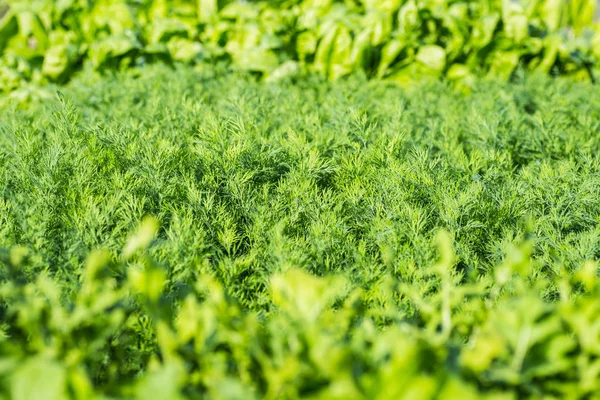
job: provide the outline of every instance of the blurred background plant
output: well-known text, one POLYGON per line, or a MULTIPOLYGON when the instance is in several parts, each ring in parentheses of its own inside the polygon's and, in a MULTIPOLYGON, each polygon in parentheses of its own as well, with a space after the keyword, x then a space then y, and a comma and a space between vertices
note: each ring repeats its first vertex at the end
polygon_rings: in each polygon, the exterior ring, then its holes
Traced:
POLYGON ((233 68, 250 71, 269 81, 313 71, 334 80, 353 72, 362 71, 366 75, 410 85, 416 80, 444 77, 467 88, 475 77, 486 76, 508 79, 518 68, 595 81, 600 53, 600 28, 594 21, 597 0, 494 0, 468 1, 446 0, 282 0, 276 1, 172 0, 4 0, 0 2, 0 92, 12 92, 28 83, 66 82, 76 71, 86 68, 99 71, 124 69, 160 60, 167 63, 225 63, 233 68))
POLYGON ((315 398, 330 399, 487 399, 546 398, 591 398, 600 391, 599 330, 600 291, 594 262, 586 264, 575 274, 529 280, 531 246, 526 243, 510 249, 494 275, 477 283, 460 284, 461 276, 454 272, 454 256, 449 236, 443 230, 438 236, 440 263, 419 269, 414 284, 391 280, 368 291, 354 288, 342 277, 317 277, 296 268, 269 277, 271 310, 266 315, 245 311, 213 277, 196 272, 193 285, 173 290, 166 271, 145 252, 159 227, 154 219, 146 219, 128 242, 119 261, 114 262, 106 252, 91 253, 80 276, 80 290, 70 295, 46 273, 28 282, 22 280, 28 253, 19 247, 2 253, 0 264, 5 283, 0 290, 3 324, 0 339, 0 396, 13 399, 190 398, 247 399, 315 398), (547 302, 535 294, 559 283, 562 302, 547 302), (406 318, 405 308, 411 308, 415 318, 406 318), (386 303, 404 303, 404 307, 386 307, 386 303), (377 317, 384 310, 386 321, 377 317))

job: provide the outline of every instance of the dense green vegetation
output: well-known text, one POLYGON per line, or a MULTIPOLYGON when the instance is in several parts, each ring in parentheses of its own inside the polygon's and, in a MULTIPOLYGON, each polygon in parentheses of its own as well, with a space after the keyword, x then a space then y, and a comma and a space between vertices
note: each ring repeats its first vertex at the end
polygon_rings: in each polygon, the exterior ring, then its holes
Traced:
POLYGON ((597 0, 485 0, 481 1, 445 0, 295 0, 260 1, 200 0, 0 0, 0 92, 11 93, 28 83, 66 82, 80 68, 102 71, 121 69, 156 62, 178 63, 219 62, 273 80, 314 71, 333 80, 359 70, 370 76, 410 85, 421 79, 444 77, 467 89, 475 76, 488 75, 506 80, 519 68, 595 81, 600 55, 600 28, 594 21, 597 0))
POLYGON ((358 75, 332 83, 316 78, 262 84, 249 76, 206 70, 152 66, 106 78, 81 75, 49 101, 22 109, 7 103, 0 107, 0 306, 0 396, 13 399, 106 398, 300 398, 346 399, 597 398, 600 388, 600 291, 596 262, 600 254, 600 162, 600 98, 592 85, 539 77, 516 77, 512 83, 478 82, 468 97, 441 83, 423 83, 408 91, 358 75))

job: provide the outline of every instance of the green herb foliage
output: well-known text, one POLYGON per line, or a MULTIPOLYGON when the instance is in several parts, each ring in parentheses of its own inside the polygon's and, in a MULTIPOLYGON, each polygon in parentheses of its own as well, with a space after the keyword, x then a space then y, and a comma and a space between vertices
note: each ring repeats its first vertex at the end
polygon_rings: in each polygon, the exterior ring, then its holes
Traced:
POLYGON ((600 99, 591 85, 533 77, 509 83, 480 82, 470 97, 439 83, 423 84, 410 91, 356 76, 332 84, 315 78, 294 83, 261 84, 246 76, 156 66, 106 79, 80 77, 51 100, 23 109, 5 103, 0 110, 0 280, 0 396, 15 399, 167 398, 266 399, 294 398, 355 399, 595 398, 600 390, 600 291, 596 262, 600 253, 600 163, 600 99))
POLYGON ((469 87, 475 76, 510 77, 518 67, 558 75, 569 75, 578 79, 595 80, 600 52, 600 32, 593 22, 596 0, 489 0, 467 1, 443 0, 297 0, 256 2, 217 0, 4 0, 0 0, 0 92, 13 92, 27 83, 64 82, 83 66, 100 71, 123 69, 156 61, 171 63, 223 62, 236 68, 252 72, 267 79, 275 80, 308 72, 317 72, 333 80, 353 72, 364 71, 368 76, 386 79, 407 86, 418 80, 446 77, 462 87, 469 87))

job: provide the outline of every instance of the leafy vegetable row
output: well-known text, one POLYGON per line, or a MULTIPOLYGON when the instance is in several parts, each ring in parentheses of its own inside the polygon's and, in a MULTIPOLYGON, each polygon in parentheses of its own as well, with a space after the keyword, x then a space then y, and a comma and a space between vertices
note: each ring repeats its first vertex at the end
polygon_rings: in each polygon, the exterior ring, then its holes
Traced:
POLYGON ((165 270, 145 253, 158 229, 156 221, 148 218, 128 241, 117 263, 105 252, 91 253, 79 278, 80 290, 68 297, 64 287, 44 273, 26 284, 28 252, 19 247, 0 253, 0 272, 5 283, 0 290, 3 318, 0 345, 0 396, 17 400, 122 398, 201 399, 408 399, 415 400, 442 399, 591 398, 600 391, 599 339, 600 284, 595 263, 587 263, 575 274, 560 274, 552 280, 528 278, 532 267, 529 244, 513 248, 493 275, 476 284, 463 285, 454 270, 454 253, 447 233, 438 235, 441 253, 439 264, 417 270, 430 293, 423 296, 423 286, 396 281, 380 282, 367 291, 352 287, 341 277, 318 278, 298 268, 269 277, 270 298, 273 308, 267 317, 244 310, 215 279, 200 272, 199 265, 190 265, 195 282, 184 287, 173 287, 165 270), (562 302, 545 302, 538 293, 557 284, 562 302))
POLYGON ((24 81, 43 82, 63 82, 84 65, 97 70, 120 69, 155 61, 194 63, 204 60, 212 63, 224 61, 240 69, 252 71, 272 80, 309 71, 320 73, 333 80, 360 69, 370 76, 408 84, 416 79, 444 76, 467 85, 478 74, 507 78, 521 65, 527 69, 593 80, 600 52, 600 29, 593 23, 596 0, 534 0, 515 2, 508 0, 463 1, 447 0, 300 0, 251 2, 207 0, 190 1, 178 0, 5 0, 5 6, 0 1, 0 91, 9 92, 19 87, 24 81))

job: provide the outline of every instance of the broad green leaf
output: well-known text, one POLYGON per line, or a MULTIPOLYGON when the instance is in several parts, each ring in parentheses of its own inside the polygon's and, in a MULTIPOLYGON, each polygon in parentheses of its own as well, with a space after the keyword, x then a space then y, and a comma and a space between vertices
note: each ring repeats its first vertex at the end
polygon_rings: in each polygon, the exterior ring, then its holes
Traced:
POLYGON ((443 48, 439 46, 433 45, 426 45, 421 47, 417 53, 416 58, 417 61, 426 66, 437 73, 441 74, 446 66, 446 54, 443 48))
POLYGON ((9 39, 18 34, 19 29, 19 25, 17 21, 17 17, 10 11, 0 19, 0 54, 2 54, 9 39))
POLYGON ((0 65, 0 90, 3 92, 11 92, 17 89, 21 86, 23 81, 26 78, 13 68, 6 66, 0 65))
POLYGON ((476 21, 472 31, 471 40, 471 44, 477 49, 483 48, 489 44, 492 40, 500 19, 500 15, 496 13, 492 13, 494 14, 487 15, 476 21))
POLYGON ((224 7, 224 8, 220 10, 220 17, 229 19, 234 20, 244 20, 248 21, 253 20, 257 20, 259 14, 259 10, 251 5, 251 4, 239 2, 231 2, 224 7))
POLYGON ((308 55, 314 54, 317 48, 317 43, 318 41, 316 36, 311 31, 306 31, 299 34, 296 40, 296 49, 299 55, 300 61, 304 61, 308 55))
POLYGON ((328 76, 331 79, 335 80, 345 75, 349 74, 352 70, 351 56, 352 48, 352 38, 349 30, 345 26, 340 26, 332 46, 329 63, 328 76))
POLYGON ((169 55, 169 50, 166 43, 154 43, 152 44, 148 44, 148 45, 144 47, 144 52, 145 54, 154 55, 163 55, 168 57, 169 55))
POLYGON ((362 69, 366 69, 372 61, 370 57, 372 47, 371 44, 371 34, 370 30, 364 30, 355 37, 353 42, 352 49, 350 56, 350 62, 353 68, 362 69))
POLYGON ((152 0, 149 7, 148 12, 149 18, 151 22, 158 19, 164 19, 169 17, 169 7, 168 0, 152 0))
POLYGON ((419 14, 419 10, 414 0, 410 0, 402 6, 398 14, 398 30, 401 35, 407 35, 412 32, 413 33, 419 30, 420 21, 419 14))
POLYGON ((507 351, 505 340, 500 334, 487 329, 477 336, 462 353, 460 362, 462 366, 475 373, 479 374, 489 369, 495 360, 505 355, 507 351))
POLYGON ((184 38, 178 37, 174 37, 167 43, 167 47, 171 56, 172 60, 176 61, 185 62, 190 62, 198 59, 202 56, 203 50, 201 43, 184 38))
POLYGON ((528 36, 528 20, 523 9, 520 5, 509 0, 503 0, 502 16, 502 20, 504 27, 504 32, 507 37, 514 40, 517 43, 519 43, 528 36))
POLYGON ((235 66, 243 70, 254 71, 268 73, 274 70, 279 64, 279 60, 276 53, 271 50, 258 47, 254 47, 243 50, 233 55, 233 59, 235 66))
POLYGON ((218 14, 219 9, 218 8, 218 0, 197 0, 197 4, 198 20, 201 23, 206 23, 210 22, 216 18, 218 14))
POLYGON ((526 53, 533 56, 534 55, 538 55, 543 50, 544 46, 544 39, 533 37, 527 37, 522 43, 523 48, 524 48, 526 53))
POLYGON ((399 9, 403 1, 401 0, 363 0, 362 2, 367 10, 374 10, 388 12, 393 12, 399 9))
POLYGON ((458 2, 453 4, 448 7, 448 16, 452 17, 458 21, 463 21, 463 23, 469 19, 469 8, 467 3, 463 2, 458 2))
POLYGON ((90 14, 91 23, 95 32, 105 27, 109 28, 111 34, 118 35, 130 30, 134 30, 136 24, 135 17, 132 10, 127 3, 123 1, 105 0, 96 0, 94 4, 93 8, 90 14))
POLYGON ((507 37, 514 39, 515 43, 520 43, 527 37, 528 33, 528 21, 526 16, 522 15, 515 15, 504 21, 505 31, 507 37))
POLYGON ((305 0, 301 2, 301 7, 302 11, 307 11, 311 9, 326 10, 327 10, 331 7, 334 0, 305 0))
POLYGON ((18 16, 19 34, 27 38, 28 38, 28 46, 37 52, 44 52, 48 47, 49 41, 47 32, 38 16, 30 12, 19 13, 18 16))
POLYGON ((307 323, 315 322, 325 308, 337 297, 341 295, 346 282, 340 278, 335 279, 333 278, 328 279, 315 277, 302 270, 296 269, 292 269, 284 273, 276 275, 271 278, 270 284, 273 302, 280 308, 294 318, 298 318, 307 323))
POLYGON ((396 83, 405 88, 413 87, 417 83, 419 79, 426 78, 426 77, 421 76, 420 71, 419 64, 413 61, 411 64, 394 69, 391 73, 386 76, 385 79, 396 83))
POLYGON ((71 64, 68 46, 64 45, 52 46, 46 53, 42 67, 42 73, 52 79, 55 80, 61 77, 67 70, 71 64))
POLYGON ((31 358, 18 367, 11 379, 11 398, 15 400, 61 400, 67 398, 66 387, 66 372, 63 366, 56 361, 46 359, 40 356, 31 358))
POLYGON ((123 249, 122 254, 123 258, 128 259, 135 253, 138 251, 147 249, 147 248, 155 237, 159 228, 159 223, 154 217, 146 217, 140 224, 135 233, 131 236, 129 238, 123 249))
POLYGON ((375 344, 375 353, 384 353, 388 361, 378 369, 376 377, 366 386, 367 398, 382 399, 424 399, 431 398, 438 385, 434 378, 427 374, 420 374, 418 363, 422 358, 421 350, 414 340, 401 332, 399 328, 395 327, 386 332, 375 344), (388 340, 394 338, 393 342, 388 340))
POLYGON ((263 33, 258 25, 254 23, 249 23, 243 25, 233 32, 225 47, 228 53, 230 53, 234 59, 241 56, 240 53, 247 51, 252 51, 260 46, 263 35, 263 33))
POLYGON ((517 67, 520 57, 520 53, 517 51, 512 51, 497 51, 492 55, 490 69, 488 75, 491 77, 502 79, 508 79, 517 67))
POLYGON ((69 371, 68 381, 70 389, 72 389, 76 399, 94 399, 98 397, 94 392, 94 389, 92 383, 86 373, 84 368, 77 368, 69 371))
POLYGON ((169 18, 171 19, 156 19, 149 28, 148 40, 149 44, 153 44, 161 42, 166 43, 172 38, 177 36, 180 37, 187 38, 188 34, 185 26, 177 19, 169 18))
POLYGON ((80 53, 78 44, 76 43, 77 39, 73 32, 55 31, 51 33, 50 39, 51 47, 46 51, 42 68, 42 73, 51 79, 57 80, 65 76, 68 71, 79 59, 80 53))
POLYGON ((570 0, 568 4, 570 16, 570 23, 576 34, 580 34, 584 28, 591 26, 594 19, 597 5, 597 0, 570 0))
POLYGON ((210 385, 210 398, 217 400, 256 400, 257 398, 254 392, 241 382, 237 377, 235 378, 228 377, 213 381, 210 385))
POLYGON ((141 49, 141 43, 133 35, 125 33, 121 35, 111 36, 101 41, 95 42, 90 49, 88 53, 91 61, 96 67, 100 67, 110 62, 114 62, 124 57, 141 49))
POLYGON ((271 72, 270 72, 266 78, 266 82, 275 82, 289 78, 293 78, 299 76, 301 72, 300 67, 297 62, 293 61, 287 61, 282 64, 271 72))
POLYGON ((541 11, 542 14, 541 17, 544 22, 550 31, 550 32, 554 32, 558 30, 563 24, 566 19, 565 16, 565 2, 562 0, 544 0, 541 11))
POLYGON ((458 56, 465 52, 465 47, 469 33, 467 28, 464 25, 464 18, 460 18, 449 14, 444 17, 443 23, 444 27, 450 32, 450 37, 445 45, 445 50, 449 60, 458 56))
MULTIPOLYGON (((318 398, 323 399, 339 400, 362 399, 364 397, 356 383, 354 378, 351 374, 347 373, 343 376, 339 372, 337 377, 335 377, 330 384, 319 392, 318 398)), ((332 364, 330 360, 326 360, 332 364)))
POLYGON ((365 27, 363 31, 368 31, 372 32, 372 46, 378 46, 388 42, 392 32, 392 14, 385 12, 376 12, 374 11, 369 13, 365 17, 365 27))
POLYGON ((160 399, 171 399, 176 400, 185 398, 180 392, 180 387, 184 372, 181 366, 172 363, 168 363, 157 370, 149 372, 136 386, 136 398, 142 400, 153 398, 160 399))
POLYGON ((458 80, 467 78, 471 76, 472 76, 472 74, 470 70, 466 65, 462 64, 453 64, 448 70, 446 76, 451 80, 458 80))
POLYGON ((379 63, 377 75, 378 77, 382 77, 387 74, 389 68, 404 48, 405 44, 401 40, 397 39, 393 39, 385 45, 382 50, 381 55, 381 59, 379 63))
POLYGON ((576 274, 575 278, 584 285, 585 289, 590 292, 594 289, 598 287, 599 280, 598 277, 598 266, 596 262, 590 261, 586 261, 584 264, 576 274))
POLYGON ((325 76, 327 75, 335 41, 338 33, 338 27, 330 29, 320 41, 319 41, 313 65, 313 70, 325 76))
POLYGON ((438 395, 440 399, 450 399, 473 400, 477 400, 481 398, 480 394, 477 391, 474 386, 455 376, 453 376, 446 380, 441 390, 438 395))
POLYGON ((594 33, 594 35, 591 40, 592 54, 595 58, 596 60, 600 59, 600 29, 594 33))
POLYGON ((161 268, 150 266, 144 270, 131 267, 128 273, 129 282, 131 283, 131 287, 138 293, 142 294, 150 301, 155 302, 158 300, 166 284, 166 272, 161 268))

